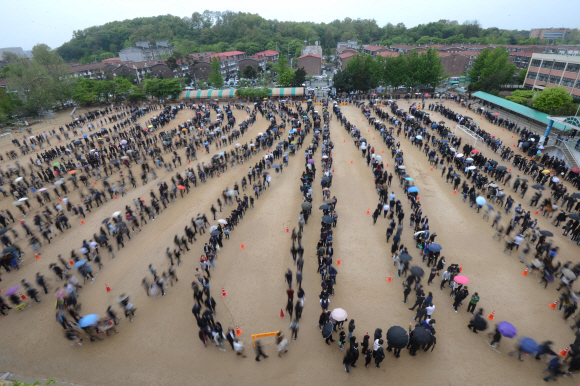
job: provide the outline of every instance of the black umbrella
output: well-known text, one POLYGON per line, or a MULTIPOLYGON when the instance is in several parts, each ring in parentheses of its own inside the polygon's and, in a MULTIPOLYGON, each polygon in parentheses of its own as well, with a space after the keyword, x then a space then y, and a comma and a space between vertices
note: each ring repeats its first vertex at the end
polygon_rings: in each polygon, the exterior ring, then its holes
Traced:
POLYGON ((331 336, 333 331, 333 323, 331 322, 327 322, 324 326, 322 330, 322 335, 324 339, 325 339, 331 336))
POLYGON ((533 189, 542 191, 546 189, 541 185, 537 184, 532 186, 533 189))
POLYGON ((327 176, 323 176, 321 179, 322 181, 329 182, 330 180, 331 179, 327 176))
POLYGON ((10 253, 16 251, 16 247, 12 246, 5 248, 2 252, 2 254, 5 254, 10 253))
POLYGON ((105 224, 109 222, 110 220, 110 218, 105 218, 102 222, 102 224, 105 224))
POLYGON ((485 331, 488 327, 487 321, 482 317, 476 317, 475 319, 471 321, 471 323, 477 330, 481 331, 485 331))
POLYGON ((528 180, 524 178, 520 178, 520 181, 524 182, 528 182, 528 180))
POLYGON ((498 162, 494 160, 490 160, 489 162, 490 164, 497 165, 498 163, 498 162))
POLYGON ((67 180, 69 181, 76 180, 76 177, 72 176, 74 177, 69 177, 67 180))
POLYGON ((408 262, 412 260, 412 256, 405 252, 403 252, 399 257, 400 260, 404 262, 408 262))
POLYGON ((324 224, 329 224, 329 225, 333 223, 333 219, 332 216, 330 216, 326 215, 322 217, 322 222, 326 223, 324 224))
POLYGON ((319 209, 322 210, 326 210, 330 209, 330 206, 328 204, 324 204, 320 206, 319 209))
POLYGON ((431 333, 424 328, 422 327, 416 327, 412 332, 412 340, 420 345, 423 345, 428 343, 431 337, 431 333))
POLYGON ((502 171, 507 170, 507 167, 503 166, 498 166, 497 169, 498 170, 502 171))
POLYGON ((553 233, 549 231, 545 230, 541 230, 540 233, 541 235, 549 237, 553 236, 553 233))
POLYGON ((572 197, 576 198, 580 198, 580 193, 576 193, 572 194, 572 197))
POLYGON ((580 220, 580 215, 576 214, 568 214, 568 217, 574 220, 580 220))
POLYGON ((215 230, 211 232, 210 235, 213 236, 217 236, 221 234, 222 233, 218 230, 215 230))
POLYGON ((412 266, 410 270, 412 276, 418 277, 422 277, 424 275, 424 271, 421 267, 417 266, 412 266))
POLYGON ((545 166, 545 165, 541 163, 537 163, 536 165, 541 168, 544 168, 545 166))
POLYGON ((7 228, 3 228, 5 229, 1 229, 0 232, 0 236, 3 235, 9 231, 9 229, 7 228))
POLYGON ((389 346, 390 346, 396 349, 400 349, 405 348, 408 344, 409 340, 409 336, 407 330, 400 326, 393 326, 387 331, 386 338, 388 342, 389 346))

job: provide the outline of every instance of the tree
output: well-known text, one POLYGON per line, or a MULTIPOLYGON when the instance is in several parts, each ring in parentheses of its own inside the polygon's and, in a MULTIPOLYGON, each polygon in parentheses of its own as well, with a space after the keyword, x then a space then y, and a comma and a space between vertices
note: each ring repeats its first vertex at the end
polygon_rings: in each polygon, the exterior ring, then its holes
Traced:
POLYGON ((277 82, 281 87, 287 87, 291 85, 294 79, 294 72, 288 65, 288 60, 284 55, 280 55, 278 62, 272 69, 277 73, 278 77, 277 82))
POLYGON ((211 69, 212 69, 209 75, 208 79, 208 83, 213 87, 218 89, 222 87, 224 81, 221 72, 221 63, 219 58, 213 57, 210 62, 211 69))
POLYGON ((256 68, 251 65, 247 65, 243 70, 241 75, 243 75, 241 77, 248 79, 253 79, 257 78, 258 73, 256 69, 256 68))
POLYGON ((542 111, 549 114, 554 114, 556 110, 569 103, 572 103, 573 99, 569 94, 567 88, 555 86, 556 87, 544 88, 533 100, 533 108, 542 111))
POLYGON ((524 84, 527 74, 527 69, 521 69, 518 73, 518 83, 520 84, 524 84))
POLYGON ((297 69, 296 69, 294 73, 294 78, 292 84, 293 87, 300 87, 305 83, 306 79, 306 73, 305 69, 302 67, 297 69))
POLYGON ((430 86, 434 89, 440 84, 442 83, 444 78, 446 77, 444 73, 444 67, 441 61, 441 58, 435 48, 430 48, 426 51, 420 55, 419 54, 421 71, 419 80, 421 84, 430 86))
POLYGON ((471 89, 486 91, 497 90, 504 84, 510 81, 515 73, 516 69, 516 65, 509 62, 509 55, 504 47, 496 47, 493 51, 489 48, 484 49, 474 61, 473 67, 468 73, 474 82, 471 89))

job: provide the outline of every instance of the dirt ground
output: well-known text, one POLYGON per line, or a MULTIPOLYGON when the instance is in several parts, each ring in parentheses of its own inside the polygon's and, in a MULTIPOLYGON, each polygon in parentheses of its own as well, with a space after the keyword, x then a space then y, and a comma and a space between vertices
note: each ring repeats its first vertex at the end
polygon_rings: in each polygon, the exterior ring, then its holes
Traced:
MULTIPOLYGON (((142 228, 113 259, 103 258, 105 266, 93 283, 85 285, 79 298, 83 314, 95 313, 103 315, 121 293, 130 294, 138 312, 134 322, 120 321, 118 334, 96 343, 85 341, 82 347, 73 347, 64 339, 61 326, 54 321, 54 295, 41 295, 42 302, 20 312, 11 311, 9 316, 0 318, 4 326, 0 349, 0 370, 85 385, 202 383, 207 384, 343 384, 347 382, 454 385, 467 384, 541 384, 545 362, 526 357, 524 363, 507 355, 516 341, 503 338, 497 355, 486 345, 486 333, 473 334, 466 327, 470 319, 465 304, 454 314, 448 288, 440 292, 438 278, 427 290, 434 294, 437 343, 434 351, 410 357, 405 349, 397 360, 388 352, 381 369, 365 368, 362 354, 357 368, 346 374, 342 365, 343 354, 336 343, 327 347, 318 328, 320 279, 316 271, 315 249, 319 234, 320 173, 314 184, 313 216, 304 230, 305 265, 303 287, 307 296, 298 339, 290 343, 289 352, 280 359, 276 355, 274 338, 263 338, 264 350, 270 358, 254 362, 251 335, 281 330, 289 335, 289 317, 280 320, 279 313, 286 303, 284 274, 288 267, 295 271, 290 252, 291 240, 284 227, 296 228, 300 206, 299 178, 305 166, 300 150, 280 175, 247 213, 219 254, 210 282, 213 296, 218 302, 216 319, 225 327, 239 325, 248 358, 237 357, 227 344, 225 354, 210 344, 205 349, 197 337, 198 329, 191 311, 193 300, 191 286, 205 237, 197 238, 177 272, 179 283, 167 289, 166 297, 148 298, 140 285, 142 277, 149 277, 148 264, 154 264, 160 273, 170 267, 164 252, 195 214, 206 213, 211 221, 210 207, 225 188, 239 182, 258 158, 203 183, 142 228), (218 296, 223 286, 229 296, 218 296), (105 282, 113 291, 105 292, 105 282)), ((478 292, 486 315, 495 309, 496 321, 509 321, 517 327, 518 333, 540 341, 551 339, 555 350, 562 350, 573 341, 573 333, 561 319, 561 315, 547 306, 559 297, 553 284, 544 290, 533 276, 520 276, 524 268, 515 252, 511 257, 502 252, 504 245, 493 240, 491 225, 453 193, 437 171, 431 172, 427 157, 401 136, 407 170, 419 188, 424 215, 428 216, 431 231, 436 231, 448 264, 463 264, 464 275, 470 278, 469 293, 478 292)), ((337 198, 338 223, 334 236, 335 258, 341 257, 335 295, 330 300, 330 309, 342 307, 356 323, 355 337, 361 342, 364 333, 397 325, 407 327, 416 313, 402 304, 402 281, 397 278, 385 236, 388 221, 381 216, 374 227, 366 211, 378 204, 371 171, 343 127, 333 118, 330 127, 335 171, 331 191, 337 198), (394 275, 392 284, 384 280, 389 274, 394 275)), ((67 256, 98 229, 103 218, 131 203, 134 198, 144 196, 157 184, 150 181, 147 186, 129 189, 128 196, 108 202, 88 215, 84 226, 70 216, 73 228, 41 248, 42 258, 36 261, 29 246, 20 241, 27 253, 21 271, 2 274, 1 289, 7 290, 24 278, 32 282, 37 271, 50 278, 53 291, 57 283, 47 267, 60 254, 67 256)), ((394 171, 389 151, 356 107, 341 107, 348 120, 360 126, 367 139, 394 171)), ((560 250, 559 260, 578 262, 578 249, 541 215, 538 226, 553 231, 560 250)), ((402 239, 417 264, 422 265, 409 228, 405 227, 402 239)), ((248 142, 268 126, 261 118, 239 142, 248 142)), ((480 120, 482 126, 511 144, 511 134, 480 120)), ((10 205, 12 198, 1 198, 0 208, 9 208, 16 217, 17 209, 10 205)), ((198 153, 198 162, 209 160, 214 151, 210 154, 198 153)), ((517 199, 529 211, 530 191, 523 200, 517 199)), ((392 189, 400 199, 403 192, 395 182, 392 189)), ((233 110, 239 122, 245 118, 245 113, 233 110)), ((78 202, 78 191, 70 195, 72 202, 78 202)), ((408 225, 409 205, 403 200, 408 225)), ((175 123, 188 119, 188 110, 175 123)), ((575 381, 565 377, 559 382, 569 384, 575 381)), ((170 174, 162 172, 159 179, 168 178, 170 174)), ((3 154, 11 145, 4 145, 0 150, 3 154)), ((321 154, 314 155, 318 167, 321 154)), ((67 114, 58 115, 63 123, 67 114)), ((463 110, 451 102, 455 111, 463 110)), ((29 157, 20 157, 24 165, 29 157)))

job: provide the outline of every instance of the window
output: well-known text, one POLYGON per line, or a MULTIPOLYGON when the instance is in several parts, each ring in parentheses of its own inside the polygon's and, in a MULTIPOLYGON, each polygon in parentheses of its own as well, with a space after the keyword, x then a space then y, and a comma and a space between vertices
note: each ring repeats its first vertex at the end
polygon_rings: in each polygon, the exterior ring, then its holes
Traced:
POLYGON ((541 60, 537 59, 533 59, 535 60, 532 60, 531 66, 538 67, 540 67, 541 63, 541 60))
POLYGON ((562 81, 561 86, 568 87, 573 87, 574 83, 575 83, 575 79, 567 78, 563 78, 562 81))
POLYGON ((532 79, 532 80, 536 79, 537 75, 537 73, 533 72, 528 72, 527 77, 527 79, 532 79))
POLYGON ((566 63, 564 62, 555 62, 553 66, 553 67, 554 70, 558 70, 563 71, 566 66, 566 63))
POLYGON ((549 76, 549 83, 555 84, 559 84, 561 79, 561 77, 553 76, 549 76))
POLYGON ((544 61, 542 65, 542 68, 551 69, 553 65, 554 62, 552 61, 544 61))
POLYGON ((576 81, 575 87, 576 89, 580 89, 580 79, 576 81))
POLYGON ((576 64, 568 63, 566 70, 567 71, 571 72, 575 72, 575 73, 579 72, 580 68, 580 64, 576 64))
POLYGON ((543 82, 547 82, 548 80, 548 75, 546 74, 538 74, 537 82, 538 81, 543 82))

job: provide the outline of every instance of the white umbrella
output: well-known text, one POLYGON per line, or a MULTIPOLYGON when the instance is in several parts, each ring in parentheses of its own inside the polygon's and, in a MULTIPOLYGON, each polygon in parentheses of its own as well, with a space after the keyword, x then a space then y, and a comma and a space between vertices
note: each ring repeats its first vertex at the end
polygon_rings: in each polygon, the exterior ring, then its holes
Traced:
POLYGON ((59 185, 63 184, 63 181, 57 181, 53 184, 55 185, 59 185))
POLYGON ((218 222, 219 223, 223 224, 227 224, 227 221, 223 219, 219 219, 218 222))
POLYGON ((44 188, 38 189, 39 193, 41 191, 46 191, 47 189, 43 187, 44 188))
POLYGON ((460 153, 455 156, 458 158, 462 158, 464 155, 461 153, 460 153))
POLYGON ((210 230, 210 232, 215 230, 219 227, 215 225, 213 226, 211 226, 209 230, 210 230))
POLYGON ((235 145, 236 147, 240 147, 242 145, 240 143, 236 143, 235 145))
POLYGON ((406 169, 406 166, 402 165, 398 166, 399 169, 406 169))
POLYGON ((452 148, 450 148, 450 151, 455 152, 456 152, 456 149, 452 148))
POLYGON ((23 180, 23 177, 19 177, 15 179, 15 182, 19 182, 23 180))
POLYGON ((237 196, 237 192, 234 190, 228 190, 226 193, 227 195, 231 197, 233 196, 237 196))
POLYGON ((116 217, 120 215, 121 215, 122 212, 121 211, 117 211, 113 213, 112 216, 112 217, 116 217))
POLYGON ((347 320, 347 312, 343 309, 339 308, 335 308, 331 313, 331 317, 336 321, 343 321, 347 320))
POLYGON ((25 201, 30 199, 28 197, 24 197, 22 198, 21 198, 17 201, 25 201))
POLYGON ((474 166, 470 166, 466 169, 471 170, 473 170, 477 168, 474 166))

